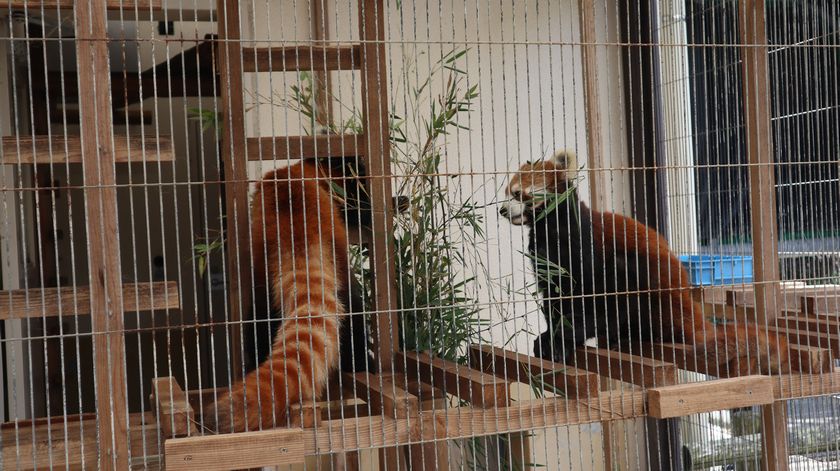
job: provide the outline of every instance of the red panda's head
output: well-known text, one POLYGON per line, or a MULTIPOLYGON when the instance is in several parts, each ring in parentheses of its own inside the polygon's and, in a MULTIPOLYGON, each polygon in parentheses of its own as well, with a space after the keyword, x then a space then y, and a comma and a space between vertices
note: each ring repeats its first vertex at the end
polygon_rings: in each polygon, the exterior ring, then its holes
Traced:
POLYGON ((539 211, 546 202, 545 195, 564 192, 567 188, 568 182, 575 179, 577 168, 575 153, 570 150, 560 149, 548 160, 524 164, 512 178, 506 189, 507 200, 501 205, 500 214, 516 225, 521 225, 533 220, 533 215, 539 211))

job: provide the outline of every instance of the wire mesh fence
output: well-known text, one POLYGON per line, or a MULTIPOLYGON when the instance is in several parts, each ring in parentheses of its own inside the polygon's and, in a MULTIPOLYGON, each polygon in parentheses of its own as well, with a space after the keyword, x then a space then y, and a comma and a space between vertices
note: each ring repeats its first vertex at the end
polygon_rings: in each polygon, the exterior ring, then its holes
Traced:
POLYGON ((838 248, 840 90, 837 83, 840 7, 829 1, 499 1, 365 0, 201 1, 0 1, 0 386, 1 468, 234 469, 289 466, 295 469, 836 469, 840 464, 837 436, 840 342, 840 252, 838 248))

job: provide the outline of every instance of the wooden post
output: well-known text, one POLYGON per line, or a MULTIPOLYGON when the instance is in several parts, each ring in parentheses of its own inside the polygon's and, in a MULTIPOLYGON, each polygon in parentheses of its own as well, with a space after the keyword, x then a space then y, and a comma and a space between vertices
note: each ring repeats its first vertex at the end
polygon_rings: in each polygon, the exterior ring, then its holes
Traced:
POLYGON ((230 367, 234 380, 241 374, 241 349, 240 345, 241 327, 239 323, 250 304, 251 275, 250 268, 248 190, 247 159, 244 118, 242 55, 239 11, 240 3, 235 0, 217 0, 218 33, 220 41, 218 48, 218 70, 220 77, 220 110, 223 115, 221 156, 224 162, 225 189, 226 243, 230 312, 228 330, 230 334, 230 367))
POLYGON ((88 465, 102 469, 129 469, 128 424, 123 327, 123 308, 120 255, 117 235, 118 227, 112 128, 110 72, 106 25, 106 7, 104 1, 84 0, 75 3, 75 23, 83 173, 90 296, 98 434, 98 463, 88 465))
MULTIPOLYGON (((374 278, 374 328, 376 365, 381 373, 393 372, 394 343, 399 338, 396 313, 395 271, 393 261, 393 245, 392 192, 390 176, 390 146, 386 62, 384 39, 384 0, 364 0, 359 2, 359 17, 361 45, 361 87, 363 110, 365 118, 366 163, 373 216, 372 223, 371 265, 374 278)), ((398 447, 389 447, 380 450, 380 471, 394 471, 399 467, 398 447)))
POLYGON ((764 0, 745 0, 740 3, 740 22, 742 49, 744 108, 750 188, 751 219, 753 246, 755 304, 758 322, 775 319, 778 311, 779 273, 778 240, 776 220, 776 200, 773 145, 772 147, 770 97, 767 57, 767 43, 765 27, 764 0))
MULTIPOLYGON (((749 168, 755 290, 756 322, 765 323, 776 318, 778 313, 779 275, 778 238, 776 223, 776 203, 773 148, 772 144, 769 76, 765 22, 765 0, 742 0, 739 4, 739 24, 742 43, 743 85, 747 149, 749 168)), ((764 470, 788 470, 788 454, 786 424, 786 404, 782 400, 770 405, 762 406, 762 437, 763 445, 762 464, 764 470)))
POLYGON ((372 236, 371 265, 373 269, 375 297, 374 301, 377 366, 385 373, 393 371, 394 342, 398 339, 397 319, 395 315, 396 304, 395 273, 393 259, 393 244, 392 191, 390 175, 390 151, 386 61, 384 41, 384 9, 383 0, 365 0, 360 2, 360 36, 362 40, 361 67, 361 88, 364 114, 366 121, 365 133, 367 150, 365 154, 368 173, 372 210, 372 236))
POLYGON ((597 40, 595 30, 595 0, 579 0, 579 14, 580 36, 582 44, 581 54, 583 66, 582 70, 584 89, 584 100, 585 112, 589 176, 590 196, 590 204, 593 210, 602 210, 605 203, 602 199, 603 181, 603 170, 601 135, 600 104, 598 92, 598 70, 596 61, 597 55, 595 44, 597 40))

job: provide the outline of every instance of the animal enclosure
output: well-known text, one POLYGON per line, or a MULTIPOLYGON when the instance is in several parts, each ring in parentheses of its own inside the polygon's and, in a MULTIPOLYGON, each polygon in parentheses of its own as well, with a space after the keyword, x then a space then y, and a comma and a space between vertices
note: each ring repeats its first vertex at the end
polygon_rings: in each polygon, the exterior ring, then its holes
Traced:
POLYGON ((642 0, 464 0, 283 0, 271 2, 224 0, 0 0, 0 469, 576 469, 836 469, 840 464, 840 227, 840 5, 824 0, 642 0))

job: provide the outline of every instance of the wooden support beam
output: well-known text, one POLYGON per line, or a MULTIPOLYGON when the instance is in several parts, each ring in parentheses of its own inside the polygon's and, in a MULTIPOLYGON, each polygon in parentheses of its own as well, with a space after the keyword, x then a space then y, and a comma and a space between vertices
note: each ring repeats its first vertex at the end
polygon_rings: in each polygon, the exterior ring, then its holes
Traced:
POLYGON ((801 297, 801 305, 800 310, 803 315, 820 316, 836 316, 840 315, 840 293, 832 295, 809 295, 801 297))
POLYGON ((372 411, 377 414, 381 414, 393 418, 404 418, 416 413, 419 409, 419 398, 403 389, 400 385, 407 384, 405 376, 399 373, 373 374, 366 372, 362 372, 347 376, 349 380, 354 382, 356 387, 371 406, 372 411))
POLYGON ((672 418, 719 410, 768 404, 774 402, 773 379, 768 376, 746 376, 740 377, 652 388, 648 390, 648 409, 650 416, 659 419, 672 418))
MULTIPOLYGON (((0 320, 57 316, 87 315, 91 313, 91 290, 89 286, 69 287, 0 291, 0 320)), ((180 297, 177 282, 170 282, 134 283, 124 284, 121 289, 125 312, 134 312, 169 309, 180 309, 180 297)))
POLYGON ((166 440, 166 469, 171 471, 200 469, 210 471, 249 468, 267 466, 303 464, 305 449, 305 433, 303 429, 276 429, 268 431, 204 436, 185 439, 166 440))
MULTIPOLYGON (((50 468, 89 469, 98 469, 97 421, 96 414, 84 414, 42 418, 0 424, 0 459, 3 469, 46 469, 50 468)), ((152 413, 134 413, 129 416, 130 427, 128 439, 132 450, 143 450, 147 456, 154 456, 162 453, 163 444, 159 439, 159 431, 152 413)))
POLYGON ((840 336, 817 332, 818 331, 806 331, 782 327, 768 327, 769 330, 778 334, 785 336, 789 342, 797 345, 832 349, 831 350, 833 358, 840 358, 840 336))
POLYGON ((390 162, 390 121, 388 92, 387 57, 385 47, 385 9, 383 0, 363 0, 358 2, 361 47, 360 58, 362 106, 365 123, 366 150, 364 154, 369 177, 368 189, 371 197, 373 243, 369 249, 371 272, 375 274, 373 282, 374 294, 373 311, 377 313, 374 318, 375 357, 383 372, 390 372, 394 370, 393 360, 396 349, 394 344, 400 338, 396 313, 397 303, 395 267, 394 263, 392 189, 390 162))
POLYGON ((633 384, 647 388, 675 384, 676 380, 676 368, 675 364, 622 352, 597 348, 587 347, 577 350, 576 366, 599 375, 633 384))
POLYGON ((327 46, 315 45, 300 45, 298 46, 272 47, 242 47, 243 72, 247 73, 260 72, 315 71, 353 70, 361 67, 361 45, 331 45, 327 46))
POLYGON ((778 401, 771 404, 767 405, 761 407, 762 420, 761 432, 762 442, 762 454, 761 458, 762 470, 767 471, 783 471, 788 469, 789 460, 788 455, 789 455, 787 438, 787 407, 785 401, 778 401))
POLYGON ((173 377, 164 377, 152 379, 152 393, 150 397, 162 434, 165 439, 184 436, 191 436, 197 434, 198 430, 196 426, 195 413, 184 392, 173 377))
POLYGON ((759 323, 778 317, 779 305, 779 263, 776 194, 773 145, 772 140, 770 94, 764 0, 744 0, 739 3, 739 30, 743 46, 741 50, 747 156, 749 164, 749 179, 754 275, 755 306, 759 323))
POLYGON ((806 331, 809 332, 815 332, 836 335, 840 336, 840 320, 827 317, 820 318, 796 316, 788 316, 777 319, 776 324, 781 327, 806 331))
MULTIPOLYGON (((0 164, 10 165, 21 164, 46 164, 83 163, 83 153, 81 136, 5 136, 0 139, 0 164)), ((129 137, 122 135, 114 135, 113 142, 114 148, 111 154, 115 163, 145 163, 174 161, 174 152, 171 139, 167 136, 129 137)))
POLYGON ((474 369, 439 358, 435 358, 424 352, 404 352, 404 358, 405 374, 410 378, 422 381, 471 403, 485 408, 504 407, 509 404, 509 384, 493 376, 474 369))
POLYGON ((81 157, 83 172, 88 269, 92 331, 100 334, 93 336, 93 364, 98 431, 99 469, 127 469, 129 463, 128 418, 125 366, 125 353, 121 262, 118 233, 118 223, 114 145, 110 91, 110 73, 105 3, 81 1, 74 3, 75 12, 76 54, 79 89, 79 103, 81 122, 81 157))
POLYGON ((240 369, 242 352, 240 322, 250 305, 252 265, 250 257, 249 234, 250 227, 245 125, 245 118, 240 17, 240 2, 236 0, 216 0, 216 10, 219 18, 218 33, 220 41, 217 46, 218 72, 221 84, 219 110, 222 114, 221 139, 221 154, 224 165, 225 189, 226 253, 227 257, 229 306, 227 333, 229 367, 233 378, 237 379, 245 373, 240 369))
POLYGON ((554 393, 561 392, 568 398, 578 399, 595 398, 599 393, 599 380, 598 375, 590 372, 550 361, 510 351, 489 345, 472 345, 470 349, 471 359, 471 366, 508 381, 513 381, 536 385, 541 384, 547 385, 555 390, 548 391, 554 393))
POLYGON ((584 99, 588 163, 587 167, 594 170, 589 172, 591 206, 595 210, 603 210, 604 205, 603 196, 605 190, 603 181, 604 175, 604 170, 602 144, 600 106, 598 83, 599 72, 597 61, 597 39, 595 27, 595 0, 579 0, 579 20, 581 45, 582 72, 584 91, 584 99))
MULTIPOLYGON (((5 1, 0 1, 0 8, 4 9, 21 10, 27 9, 31 11, 39 11, 42 8, 49 13, 58 9, 73 9, 78 2, 75 0, 7 0, 5 1)), ((161 9, 162 0, 104 0, 105 6, 107 10, 131 10, 138 9, 142 10, 161 9)))
POLYGON ((354 157, 364 155, 365 145, 365 135, 347 135, 290 136, 278 137, 253 137, 247 139, 248 157, 249 161, 305 159, 328 157, 354 157))

